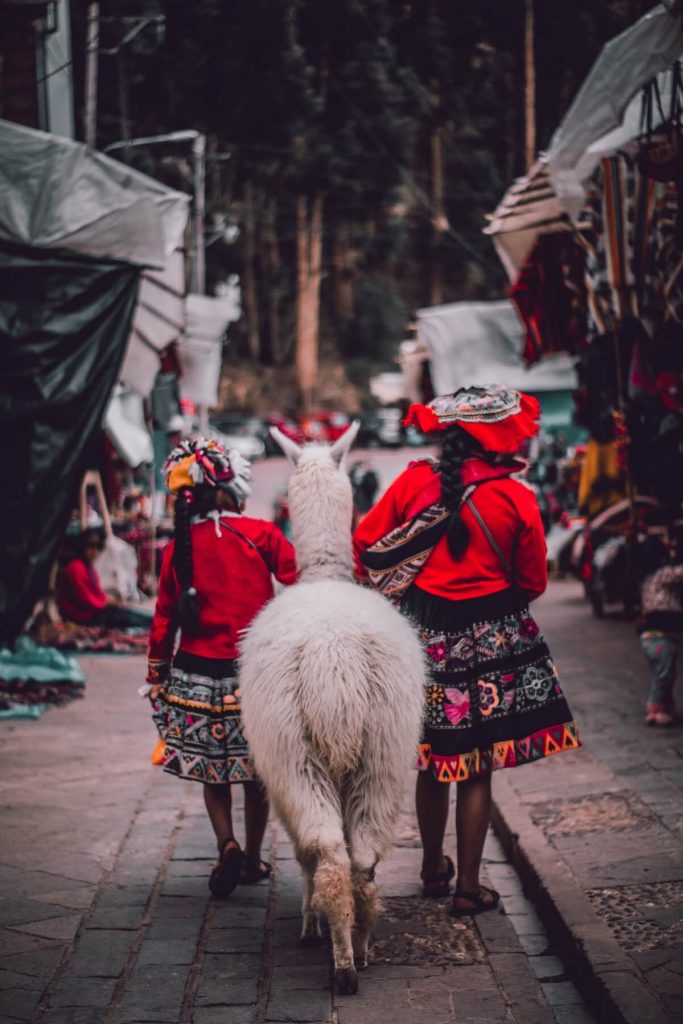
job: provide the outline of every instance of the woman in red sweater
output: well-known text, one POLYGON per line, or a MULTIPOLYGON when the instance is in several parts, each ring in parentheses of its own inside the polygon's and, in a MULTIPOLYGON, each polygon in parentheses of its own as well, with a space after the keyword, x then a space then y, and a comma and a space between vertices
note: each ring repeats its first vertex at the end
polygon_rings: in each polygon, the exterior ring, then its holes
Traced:
POLYGON ((100 626, 108 629, 149 628, 152 616, 149 612, 128 607, 111 597, 103 590, 95 563, 103 548, 103 541, 99 531, 89 528, 80 535, 78 556, 69 561, 60 574, 57 599, 61 616, 65 620, 83 625, 100 626))
POLYGON ((256 775, 241 726, 240 695, 236 672, 240 635, 274 594, 272 576, 287 585, 295 582, 297 575, 295 550, 273 523, 241 515, 250 490, 251 467, 237 452, 226 453, 218 444, 201 440, 183 443, 171 453, 165 467, 168 489, 176 495, 175 536, 164 552, 156 608, 150 635, 148 686, 156 724, 165 743, 163 770, 203 784, 205 804, 217 839, 219 858, 208 883, 215 897, 227 897, 238 883, 251 884, 269 876, 272 868, 260 858, 268 812, 267 797, 256 775), (232 822, 230 785, 244 782, 246 843, 244 853, 235 839, 232 822), (181 637, 174 654, 177 628, 181 637))
POLYGON ((358 575, 367 576, 363 559, 371 565, 368 549, 396 528, 429 510, 442 515, 440 535, 402 599, 402 611, 414 620, 424 647, 429 671, 416 800, 424 853, 422 875, 425 896, 445 896, 456 870, 452 861, 442 850, 449 805, 449 782, 458 783, 456 823, 458 874, 451 913, 460 917, 496 907, 500 895, 480 884, 479 877, 484 842, 490 819, 492 770, 527 763, 560 751, 580 745, 549 651, 527 605, 546 588, 546 546, 539 510, 531 489, 510 477, 525 467, 515 456, 524 442, 538 431, 539 403, 515 390, 494 386, 464 389, 410 410, 407 421, 426 432, 443 431, 442 455, 438 464, 425 460, 409 465, 359 525, 354 538, 358 575))

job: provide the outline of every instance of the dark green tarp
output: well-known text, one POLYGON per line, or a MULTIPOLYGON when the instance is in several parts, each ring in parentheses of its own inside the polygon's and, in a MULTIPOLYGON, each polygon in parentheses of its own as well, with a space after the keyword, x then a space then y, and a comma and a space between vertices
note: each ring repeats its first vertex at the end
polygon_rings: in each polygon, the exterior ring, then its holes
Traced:
POLYGON ((137 296, 139 269, 126 264, 0 243, 0 644, 12 644, 43 592, 54 556, 89 458, 89 449, 96 437, 122 360, 137 296))

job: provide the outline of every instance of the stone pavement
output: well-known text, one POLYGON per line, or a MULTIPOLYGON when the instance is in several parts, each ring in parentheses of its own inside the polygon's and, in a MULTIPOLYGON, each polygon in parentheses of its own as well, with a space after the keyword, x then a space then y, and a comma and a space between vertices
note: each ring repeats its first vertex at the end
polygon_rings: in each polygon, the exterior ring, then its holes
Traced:
POLYGON ((0 851, 0 1024, 31 1020, 43 1024, 256 1024, 291 1021, 349 1024, 410 1024, 484 1021, 493 1024, 588 1024, 592 1021, 499 845, 489 840, 486 865, 491 881, 501 889, 506 911, 457 922, 446 916, 444 902, 428 903, 418 897, 419 848, 407 779, 406 804, 394 850, 379 872, 386 910, 377 928, 372 967, 362 976, 358 997, 338 997, 331 992, 328 947, 302 948, 298 942, 300 882, 291 848, 276 825, 270 825, 268 855, 277 866, 272 884, 238 889, 228 902, 211 903, 206 886, 214 847, 198 787, 170 778, 147 764, 155 735, 144 704, 135 692, 144 669, 141 658, 84 658, 89 684, 85 701, 49 711, 40 722, 3 723, 0 792, 2 803, 2 845, 0 851))
MULTIPOLYGON (((595 619, 577 583, 555 583, 537 606, 538 617, 551 646, 584 743, 583 750, 564 754, 520 771, 499 773, 494 786, 498 828, 507 849, 514 852, 528 888, 541 903, 542 914, 581 978, 584 994, 605 1012, 633 1021, 683 1021, 683 724, 667 730, 650 729, 642 723, 649 676, 632 622, 595 619)), ((683 701, 679 682, 679 707, 683 701)))

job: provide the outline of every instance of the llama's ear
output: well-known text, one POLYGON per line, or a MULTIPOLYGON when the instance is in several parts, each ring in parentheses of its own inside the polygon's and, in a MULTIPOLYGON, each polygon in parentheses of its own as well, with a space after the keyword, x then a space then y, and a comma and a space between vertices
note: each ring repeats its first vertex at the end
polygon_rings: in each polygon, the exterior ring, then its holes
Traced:
POLYGON ((270 430, 270 434, 282 450, 286 456, 290 458, 294 465, 296 466, 302 454, 302 448, 295 442, 276 427, 271 425, 270 430))
POLYGON ((331 447, 331 456, 336 463, 341 466, 357 435, 360 428, 360 420, 354 420, 345 432, 331 447))

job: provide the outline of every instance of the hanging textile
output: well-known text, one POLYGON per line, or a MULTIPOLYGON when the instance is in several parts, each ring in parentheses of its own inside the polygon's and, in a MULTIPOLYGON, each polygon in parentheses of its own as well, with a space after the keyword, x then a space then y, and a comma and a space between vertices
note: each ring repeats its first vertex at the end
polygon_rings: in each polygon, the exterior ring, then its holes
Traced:
POLYGON ((580 478, 578 498, 579 509, 590 519, 626 496, 622 471, 619 465, 617 445, 614 441, 603 445, 592 438, 587 445, 580 478))
POLYGON ((646 178, 639 169, 636 157, 626 152, 620 152, 602 160, 588 188, 586 206, 581 215, 581 236, 586 247, 586 280, 589 314, 589 333, 591 337, 612 332, 627 319, 641 320, 650 335, 667 318, 663 282, 667 274, 676 277, 672 252, 674 224, 673 205, 677 200, 673 186, 646 178))
POLYGON ((540 235, 509 296, 517 307, 526 329, 523 357, 527 364, 534 364, 544 355, 562 352, 576 353, 585 341, 585 286, 583 282, 585 255, 571 234, 564 233, 540 235))

